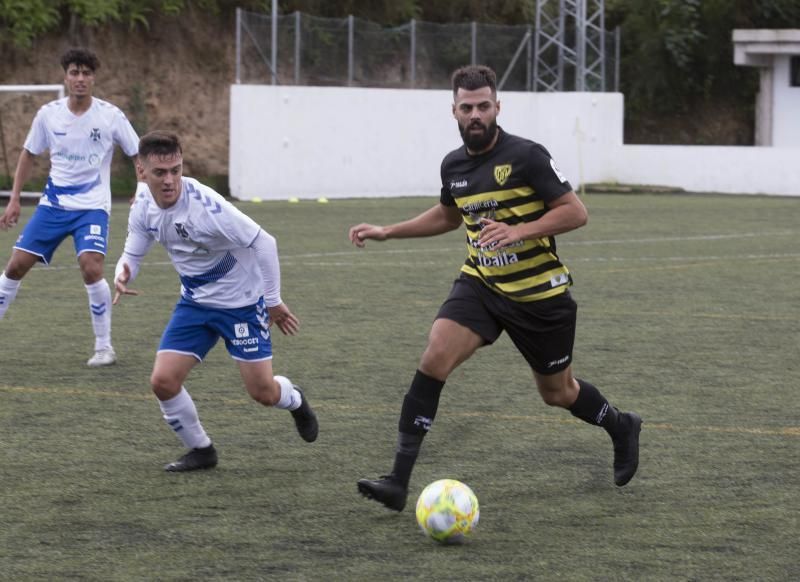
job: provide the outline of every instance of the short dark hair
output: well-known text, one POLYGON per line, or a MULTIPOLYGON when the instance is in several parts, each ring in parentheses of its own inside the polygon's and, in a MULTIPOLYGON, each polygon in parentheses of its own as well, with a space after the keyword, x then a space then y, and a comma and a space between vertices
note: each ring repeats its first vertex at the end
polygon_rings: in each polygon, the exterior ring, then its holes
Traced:
POLYGON ((166 157, 178 154, 182 154, 182 147, 179 137, 175 134, 163 131, 153 131, 148 133, 141 138, 139 143, 138 154, 139 158, 143 160, 152 155, 159 157, 166 157))
POLYGON ((95 53, 88 49, 84 48, 73 48, 66 51, 62 56, 60 61, 63 69, 66 72, 70 64, 75 64, 79 66, 85 66, 94 72, 100 68, 100 62, 95 53))
POLYGON ((491 89, 493 95, 496 94, 497 84, 495 72, 487 66, 481 65, 469 65, 457 69, 452 75, 451 79, 453 94, 456 95, 459 89, 463 89, 471 91, 487 87, 491 89))

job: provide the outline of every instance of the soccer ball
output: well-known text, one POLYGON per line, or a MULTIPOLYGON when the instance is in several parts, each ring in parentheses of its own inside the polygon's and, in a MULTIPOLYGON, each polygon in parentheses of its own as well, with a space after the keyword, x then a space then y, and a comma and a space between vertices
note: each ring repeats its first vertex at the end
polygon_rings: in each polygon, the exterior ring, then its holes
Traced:
POLYGON ((419 525, 426 534, 435 540, 442 543, 461 543, 466 536, 470 534, 477 525, 479 520, 479 506, 477 498, 471 489, 462 482, 451 479, 442 479, 434 482, 425 487, 418 499, 416 506, 416 518, 419 525))

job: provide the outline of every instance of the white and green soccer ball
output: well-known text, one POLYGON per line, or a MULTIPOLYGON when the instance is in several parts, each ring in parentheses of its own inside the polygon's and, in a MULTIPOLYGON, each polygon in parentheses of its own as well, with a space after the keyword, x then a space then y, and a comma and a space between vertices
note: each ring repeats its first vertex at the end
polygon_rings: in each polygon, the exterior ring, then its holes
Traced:
POLYGON ((418 499, 416 506, 416 516, 418 524, 425 533, 436 541, 443 543, 461 543, 477 526, 479 519, 479 506, 477 498, 471 489, 462 482, 452 479, 442 479, 434 482, 425 487, 418 499))

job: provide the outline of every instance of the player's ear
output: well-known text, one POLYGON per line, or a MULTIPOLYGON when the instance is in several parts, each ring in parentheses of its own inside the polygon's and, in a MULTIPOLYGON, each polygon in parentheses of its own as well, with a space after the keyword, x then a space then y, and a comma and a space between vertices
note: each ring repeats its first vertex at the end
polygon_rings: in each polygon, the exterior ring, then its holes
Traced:
POLYGON ((500 112, 501 107, 501 103, 498 99, 496 102, 496 109, 498 115, 500 112))
POLYGON ((454 118, 457 118, 456 113, 456 105, 454 102, 452 105, 452 114, 454 118))

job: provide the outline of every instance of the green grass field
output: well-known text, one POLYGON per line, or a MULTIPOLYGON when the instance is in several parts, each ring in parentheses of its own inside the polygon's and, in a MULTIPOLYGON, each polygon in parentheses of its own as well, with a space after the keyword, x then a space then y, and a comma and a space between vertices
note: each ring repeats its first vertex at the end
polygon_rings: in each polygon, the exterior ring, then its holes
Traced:
MULTIPOLYGON (((235 366, 220 344, 186 383, 221 457, 216 470, 172 476, 161 469, 183 451, 163 420, 147 383, 158 340, 178 295, 179 281, 160 247, 151 252, 134 287, 142 292, 114 308, 114 342, 120 361, 112 368, 92 370, 83 365, 93 347, 86 297, 69 241, 58 251, 52 267, 32 270, 0 327, 0 580, 21 580, 800 580, 800 428, 797 390, 800 378, 799 198, 589 194, 585 199, 591 218, 587 228, 559 237, 559 253, 573 272, 579 317, 574 369, 620 407, 638 411, 644 419, 640 471, 628 487, 616 488, 612 483, 610 439, 602 432, 540 402, 525 363, 505 337, 464 364, 449 380, 413 477, 409 506, 399 515, 357 495, 355 480, 390 470, 400 405, 426 341, 429 326, 464 258, 463 232, 436 238, 371 244, 363 251, 350 246, 345 231, 354 222, 396 222, 427 208, 436 198, 243 204, 239 206, 278 238, 282 258, 283 298, 303 321, 300 336, 274 338, 275 368, 305 387, 321 421, 320 440, 308 445, 297 436, 287 412, 266 409, 247 399, 235 366), (443 547, 423 537, 414 522, 413 503, 425 484, 445 476, 469 483, 481 501, 481 521, 474 537, 463 547, 443 547)), ((124 239, 128 205, 116 204, 113 211, 109 280, 124 239)), ((0 234, 0 261, 6 262, 19 230, 0 234)))

